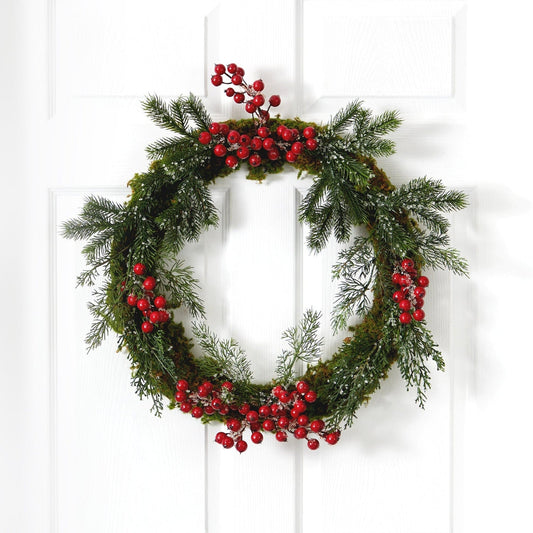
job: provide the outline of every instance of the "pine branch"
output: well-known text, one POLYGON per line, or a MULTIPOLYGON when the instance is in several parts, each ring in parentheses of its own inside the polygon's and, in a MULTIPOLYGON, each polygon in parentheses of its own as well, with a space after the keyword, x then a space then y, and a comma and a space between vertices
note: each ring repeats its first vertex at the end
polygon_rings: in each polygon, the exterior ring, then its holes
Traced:
POLYGON ((430 333, 422 323, 414 323, 406 327, 398 328, 396 341, 398 354, 398 366, 402 376, 405 380, 407 385, 407 391, 411 388, 416 388, 417 393, 416 398, 416 403, 422 408, 424 408, 427 390, 431 388, 430 377, 430 371, 426 364, 427 360, 432 359, 437 365, 437 370, 444 370, 444 361, 430 333))
POLYGON ((197 97, 191 93, 184 101, 184 109, 192 119, 198 128, 207 131, 209 130, 209 127, 212 121, 210 116, 207 111, 200 98, 197 97))
POLYGON ((349 319, 354 315, 363 316, 369 311, 371 304, 370 294, 376 275, 376 270, 374 253, 368 237, 357 237, 351 247, 339 253, 338 261, 334 266, 332 272, 333 279, 340 280, 339 288, 335 300, 331 318, 331 323, 334 333, 347 328, 349 319))
POLYGON ((242 390, 250 387, 253 376, 250 363, 245 353, 235 340, 229 339, 220 340, 216 334, 212 333, 208 326, 204 323, 194 322, 192 328, 193 334, 198 341, 204 355, 198 362, 199 367, 205 376, 210 376, 214 379, 226 379, 232 382, 234 386, 242 390))
POLYGON ((328 133, 333 137, 334 136, 339 135, 348 129, 353 124, 355 120, 363 111, 362 102, 358 100, 355 100, 347 105, 346 107, 338 111, 334 117, 330 121, 327 128, 328 133))
POLYGON ((152 120, 156 124, 161 127, 177 133, 182 136, 190 136, 191 133, 186 126, 187 122, 183 120, 182 114, 176 111, 185 105, 182 100, 175 101, 171 104, 172 110, 169 107, 163 100, 163 99, 156 95, 149 95, 142 103, 143 109, 152 120))
POLYGON ((289 350, 283 350, 277 361, 276 372, 277 379, 280 383, 285 385, 294 381, 296 377, 295 372, 295 364, 299 361, 309 364, 316 362, 320 358, 324 340, 325 339, 317 337, 320 326, 320 313, 309 309, 304 314, 300 322, 297 326, 287 329, 282 335, 282 339, 286 341, 289 345, 289 350))
POLYGON ((169 268, 161 266, 159 272, 159 279, 162 291, 168 296, 168 307, 179 307, 183 304, 194 318, 205 318, 205 311, 203 303, 198 295, 199 285, 198 280, 194 277, 193 269, 182 261, 178 261, 169 268))

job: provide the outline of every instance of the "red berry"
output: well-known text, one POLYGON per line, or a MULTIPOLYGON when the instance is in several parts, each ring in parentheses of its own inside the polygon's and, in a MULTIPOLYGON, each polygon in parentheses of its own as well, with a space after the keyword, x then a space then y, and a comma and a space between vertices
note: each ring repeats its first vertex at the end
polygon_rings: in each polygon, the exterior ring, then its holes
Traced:
POLYGON ((256 95, 253 99, 253 104, 257 107, 258 107, 262 106, 265 102, 264 96, 260 94, 258 95, 256 95))
POLYGON ((230 130, 229 131, 229 126, 226 124, 222 123, 221 125, 220 123, 220 133, 225 136, 227 136, 230 130))
POLYGON ((413 317, 416 321, 420 321, 424 320, 425 316, 425 314, 423 310, 421 309, 416 309, 413 313, 413 317))
POLYGON ((418 279, 418 285, 421 287, 427 287, 429 284, 429 279, 425 276, 420 276, 418 279))
POLYGON ((236 73, 241 76, 244 76, 245 72, 243 68, 241 67, 237 67, 236 73))
POLYGON ((306 408, 306 405, 304 401, 303 401, 300 400, 295 402, 293 407, 300 413, 301 413, 305 412, 306 408))
POLYGON ((155 288, 156 284, 156 280, 153 276, 149 276, 147 277, 146 277, 143 283, 144 290, 151 291, 155 288))
POLYGON ((245 415, 250 411, 250 405, 247 403, 245 403, 241 405, 238 410, 240 414, 245 415))
POLYGON ((259 112, 260 116, 264 122, 268 121, 270 118, 270 113, 264 110, 260 109, 259 112))
POLYGON ((166 299, 162 296, 157 296, 154 301, 154 305, 159 309, 164 309, 166 306, 166 299))
POLYGON ((175 393, 175 397, 176 401, 180 403, 186 400, 187 398, 187 393, 183 391, 178 391, 175 393))
POLYGON ((258 411, 260 416, 264 418, 266 418, 271 415, 271 409, 268 405, 264 405, 260 407, 258 411))
POLYGON ((407 271, 412 269, 414 267, 414 263, 412 259, 407 258, 401 261, 401 267, 402 269, 407 271))
POLYGON ((319 433, 324 428, 325 424, 323 421, 323 420, 318 419, 311 422, 310 427, 311 431, 315 433, 319 433))
POLYGON ((415 309, 420 309, 422 308, 424 304, 424 300, 423 299, 418 297, 417 299, 416 297, 415 309))
POLYGON ((227 69, 228 73, 232 74, 236 73, 237 69, 237 65, 235 63, 231 63, 227 65, 227 69))
POLYGON ((240 141, 241 135, 236 130, 232 130, 228 132, 227 138, 228 142, 232 144, 238 143, 240 141))
POLYGON ((226 166, 233 168, 237 167, 238 163, 238 159, 235 156, 231 155, 229 156, 227 156, 225 162, 226 166))
POLYGON ((303 151, 304 147, 303 143, 302 143, 298 141, 296 142, 294 142, 291 147, 291 151, 296 154, 300 154, 303 151))
POLYGON ((273 149, 269 150, 267 155, 268 155, 269 160, 275 161, 276 160, 279 158, 279 151, 276 149, 273 149))
POLYGON ((308 419, 307 415, 300 415, 299 417, 298 415, 297 421, 298 425, 303 426, 307 426, 309 422, 309 417, 308 419))
POLYGON ((223 82, 222 76, 218 74, 216 74, 211 77, 211 83, 215 86, 220 86, 223 82))
POLYGON ((225 156, 227 152, 227 150, 225 146, 221 144, 216 144, 213 150, 213 151, 216 156, 221 157, 225 156))
POLYGON ((399 285, 401 280, 401 274, 396 272, 392 276, 392 282, 399 285))
POLYGON ((285 390, 280 385, 276 385, 278 386, 273 387, 272 392, 271 390, 272 394, 273 395, 277 398, 279 398, 279 395, 285 390))
POLYGON ((415 286, 414 293, 415 297, 423 298, 426 294, 426 292, 424 288, 420 286, 416 287, 415 286))
POLYGON ((214 70, 216 74, 222 75, 223 74, 226 72, 226 69, 224 65, 222 64, 215 64, 214 70))
POLYGON ((298 156, 297 155, 297 154, 291 151, 287 152, 286 151, 285 157, 288 162, 292 163, 296 161, 298 156))
POLYGON ((236 419, 231 419, 226 422, 226 424, 227 428, 235 432, 239 431, 240 430, 242 425, 240 421, 236 419))
POLYGON ((251 439, 254 444, 260 444, 263 440, 263 435, 262 433, 258 431, 254 431, 251 435, 251 439))
POLYGON ((399 308, 404 311, 408 311, 411 307, 411 304, 409 300, 405 299, 404 299, 399 302, 399 308))
POLYGON ((265 431, 270 431, 274 430, 275 426, 275 422, 274 421, 270 419, 266 419, 265 421, 264 419, 262 426, 265 431))
POLYGON ((245 99, 245 95, 242 93, 240 93, 236 92, 233 97, 234 101, 239 104, 243 103, 245 99))
POLYGON ((412 282, 411 278, 407 275, 401 275, 400 278, 400 285, 405 286, 410 286, 412 282))
POLYGON ((282 391, 279 395, 279 399, 281 403, 288 403, 290 399, 290 396, 288 392, 286 391, 282 391))
POLYGON ((316 141, 317 140, 313 138, 311 139, 307 139, 305 143, 306 148, 311 151, 315 151, 318 146, 318 142, 316 141))
POLYGON ((255 411, 249 411, 246 415, 246 420, 247 418, 248 422, 253 423, 257 422, 259 417, 257 412, 255 411))
POLYGON ((205 405, 204 411, 206 415, 211 415, 213 414, 215 410, 214 409, 211 405, 207 405, 206 407, 205 405))
POLYGON ((302 439, 306 437, 307 435, 307 430, 303 427, 299 427, 295 429, 294 434, 295 438, 300 439, 302 439))
POLYGON ((216 122, 214 122, 209 126, 209 130, 211 134, 218 134, 220 131, 220 124, 216 122))
POLYGON ((240 136, 239 140, 239 144, 242 146, 249 146, 251 143, 251 139, 248 135, 244 134, 240 136))
POLYGON ((224 404, 220 407, 219 412, 222 416, 223 414, 223 416, 228 414, 229 412, 229 406, 225 404, 224 404))
POLYGON ((252 150, 258 151, 262 148, 263 144, 263 142, 261 138, 256 136, 257 137, 253 137, 251 141, 250 146, 252 150))
POLYGON ((271 137, 268 137, 263 140, 263 148, 266 148, 264 149, 269 150, 274 146, 275 142, 271 137))
POLYGON ((160 322, 160 315, 158 311, 154 311, 150 313, 149 318, 151 323, 155 324, 159 322, 160 322))
POLYGON ((201 132, 198 139, 201 144, 206 145, 211 141, 211 137, 212 138, 210 133, 206 131, 202 132, 201 132))
POLYGON ((282 133, 281 137, 286 141, 292 141, 293 139, 293 133, 291 129, 285 128, 282 133))
POLYGON ((310 450, 315 450, 319 448, 319 442, 318 440, 313 438, 308 440, 307 445, 310 450))
POLYGON ((317 397, 317 395, 315 391, 310 390, 309 392, 305 394, 305 401, 309 403, 313 403, 316 401, 317 397))
POLYGON ((227 435, 223 432, 217 432, 217 433, 215 437, 215 442, 219 443, 217 444, 222 444, 222 443, 224 439, 227 435))
POLYGON ((234 74, 231 79, 231 80, 233 84, 238 86, 242 84, 242 76, 238 74, 234 74))
POLYGON ((202 408, 202 407, 197 406, 192 409, 191 413, 194 418, 201 418, 204 412, 202 408))
POLYGON ((404 293, 401 291, 395 291, 393 294, 392 298, 394 302, 399 303, 404 297, 404 293))
POLYGON ((143 298, 139 299, 138 299, 136 303, 137 307, 140 311, 145 311, 149 309, 150 307, 150 305, 147 299, 143 298))
POLYGON ((223 440, 222 443, 222 444, 225 449, 229 449, 233 447, 234 443, 234 439, 229 436, 226 435, 223 440))
POLYGON ((281 101, 281 99, 279 95, 273 95, 269 98, 269 102, 272 107, 276 107, 280 105, 281 101))
POLYGON ((259 431, 261 427, 261 424, 258 422, 253 422, 255 423, 250 423, 250 431, 254 432, 255 431, 259 431))
POLYGON ((281 410, 281 406, 278 404, 274 404, 272 405, 271 406, 271 413, 273 416, 277 416, 280 411, 281 410))
POLYGON ((255 81, 254 81, 252 86, 254 90, 259 92, 264 90, 264 84, 262 80, 260 79, 255 81))
POLYGON ((219 410, 222 405, 222 400, 219 399, 221 398, 213 398, 213 399, 211 402, 212 407, 216 410, 219 410))
POLYGON ((280 124, 276 130, 276 134, 280 137, 282 137, 284 131, 288 129, 287 128, 285 125, 281 124, 281 126, 280 124))
MULTIPOLYGON (((270 132, 268 128, 269 127, 263 126, 259 128, 258 128, 257 132, 258 136, 262 138, 266 138, 269 136, 270 132)), ((266 145, 265 148, 267 148, 266 145)))
POLYGON ((182 402, 180 409, 182 412, 186 413, 190 412, 192 408, 192 404, 189 402, 182 402))
POLYGON ((202 385, 201 384, 198 388, 198 396, 204 398, 202 397, 206 397, 209 394, 207 389, 202 385))
POLYGON ((225 90, 225 94, 229 97, 230 97, 234 96, 235 92, 235 90, 231 87, 230 87, 225 90))
POLYGON ((145 265, 141 263, 138 263, 134 265, 133 270, 136 275, 144 275, 146 271, 146 269, 145 265))
POLYGON ((301 394, 304 394, 308 392, 310 388, 308 383, 304 381, 298 381, 296 385, 296 387, 297 391, 301 394))
POLYGON ((304 128, 303 133, 302 131, 303 136, 307 139, 311 139, 315 137, 316 136, 316 132, 314 128, 309 126, 309 127, 304 128))
POLYGON ((291 417, 294 419, 298 417, 300 413, 300 411, 298 409, 292 408, 290 412, 291 417))
POLYGON ((282 442, 286 442, 287 440, 287 436, 286 432, 282 431, 277 431, 275 437, 277 441, 282 442))
POLYGON ((246 112, 252 114, 257 110, 257 106, 251 101, 250 101, 246 103, 245 108, 246 112))
POLYGON ((329 433, 326 437, 326 442, 331 445, 333 445, 337 443, 339 439, 339 434, 336 432, 332 432, 334 433, 329 433))
POLYGON ((127 297, 127 301, 128 305, 132 306, 136 306, 137 302, 137 296, 133 294, 131 294, 127 297))
POLYGON ((284 416, 283 416, 278 419, 277 423, 280 428, 287 428, 290 422, 288 418, 284 416))
POLYGON ((182 391, 187 391, 189 387, 189 385, 187 381, 183 379, 179 379, 176 385, 177 390, 182 391))
POLYGON ((207 381, 203 383, 203 387, 207 390, 208 393, 211 393, 213 390, 213 384, 211 382, 207 381))
POLYGON ((224 381, 221 386, 229 391, 232 391, 233 389, 233 384, 231 382, 227 381, 224 381))
POLYGON ((410 313, 406 312, 404 312, 399 315, 399 321, 403 324, 408 324, 410 323, 412 318, 410 313))
POLYGON ((247 442, 243 440, 239 440, 235 445, 236 450, 240 453, 242 453, 246 450, 248 446, 247 442))
POLYGON ((249 154, 249 150, 246 146, 243 146, 239 147, 236 153, 237 155, 240 159, 244 159, 248 158, 249 154))

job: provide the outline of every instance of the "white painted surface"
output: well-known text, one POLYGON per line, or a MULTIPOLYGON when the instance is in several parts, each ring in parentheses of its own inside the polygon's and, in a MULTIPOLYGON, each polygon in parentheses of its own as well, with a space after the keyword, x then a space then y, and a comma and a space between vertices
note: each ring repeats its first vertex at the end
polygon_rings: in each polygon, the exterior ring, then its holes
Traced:
MULTIPOLYGON (((321 530, 414 533, 524 531, 529 528, 528 491, 521 486, 533 474, 529 420, 531 367, 526 292, 532 273, 527 228, 531 227, 531 186, 523 124, 529 123, 531 84, 524 74, 531 34, 522 2, 477 2, 411 0, 366 2, 302 0, 238 6, 226 0, 190 4, 160 0, 150 5, 115 0, 87 5, 78 2, 26 0, 1 4, 2 74, 2 219, 4 315, 2 321, 0 530, 11 533, 136 532, 175 528, 193 532, 289 531, 311 533, 321 530), (472 262, 472 281, 434 273, 428 303, 428 318, 447 359, 448 373, 435 375, 427 410, 420 412, 395 371, 338 445, 313 454, 294 441, 283 447, 269 439, 241 456, 212 445, 214 432, 173 411, 156 420, 130 387, 127 360, 114 352, 114 339, 88 357, 81 342, 89 323, 86 291, 74 288, 74 277, 81 267, 80 246, 57 237, 57 224, 77 212, 85 194, 93 192, 119 197, 129 176, 146 167, 143 146, 161 134, 143 115, 138 101, 148 92, 172 96, 191 91, 203 96, 215 119, 236 115, 227 98, 207 84, 214 61, 236 61, 283 98, 281 113, 322 121, 351 99, 362 96, 375 111, 397 107, 407 122, 397 135, 398 155, 380 163, 395 181, 427 174, 471 192, 472 207, 454 217, 454 242, 472 262)), ((221 334, 233 334, 250 353, 258 380, 269 377, 280 346, 279 335, 309 304, 329 312, 332 289, 328 275, 335 248, 313 257, 302 248, 303 236, 295 221, 295 207, 305 185, 289 172, 258 186, 235 175, 216 184, 214 194, 225 223, 188 251, 190 259, 203 283, 210 324, 221 334)))

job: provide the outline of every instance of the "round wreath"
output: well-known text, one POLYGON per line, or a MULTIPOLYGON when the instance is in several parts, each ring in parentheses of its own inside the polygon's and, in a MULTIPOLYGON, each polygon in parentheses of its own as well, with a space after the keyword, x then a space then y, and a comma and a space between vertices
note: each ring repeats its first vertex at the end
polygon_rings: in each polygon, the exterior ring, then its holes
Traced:
POLYGON ((131 197, 124 206, 99 197, 88 197, 80 216, 63 224, 64 236, 88 241, 83 251, 89 267, 78 276, 78 285, 98 285, 88 306, 95 320, 86 339, 89 349, 96 348, 111 329, 119 334, 119 349, 125 349, 132 366, 132 382, 139 397, 151 397, 156 415, 162 413, 164 396, 175 407, 205 422, 223 421, 228 430, 218 432, 215 440, 224 447, 245 451, 244 429, 250 428, 252 443, 261 443, 264 432, 274 433, 279 442, 287 441, 288 433, 306 441, 310 450, 318 449, 320 437, 330 444, 338 443, 341 428, 351 425, 359 407, 371 397, 396 361, 408 388, 416 388, 416 402, 423 407, 430 378, 427 363, 431 358, 440 371, 445 364, 424 319, 423 301, 429 281, 421 269, 447 269, 464 276, 468 267, 457 251, 449 247, 448 220, 440 213, 465 208, 467 198, 463 192, 446 190, 440 181, 421 178, 395 188, 373 158, 394 153, 393 141, 382 138, 401 124, 396 112, 386 112, 376 117, 358 101, 352 102, 323 125, 270 116, 270 109, 281 104, 279 95, 270 96, 266 109, 262 79, 247 85, 241 66, 217 64, 211 81, 214 86, 227 85, 226 95, 245 107, 251 119, 213 123, 198 97, 191 95, 166 103, 156 96, 149 96, 142 105, 154 122, 178 135, 159 140, 146 149, 152 161, 148 171, 130 180, 131 197), (349 329, 349 335, 330 358, 321 358, 322 340, 318 338, 320 314, 311 310, 305 312, 300 323, 283 332, 288 345, 278 359, 275 377, 268 384, 254 384, 247 356, 234 340, 221 340, 200 320, 205 317, 192 270, 177 258, 186 242, 197 240, 202 232, 217 224, 217 211, 211 199, 209 184, 245 165, 249 179, 262 180, 269 174, 281 172, 286 163, 298 168, 300 175, 314 178, 299 210, 300 221, 309 224, 308 247, 320 252, 332 234, 337 241, 346 244, 332 273, 340 284, 331 320, 334 331, 349 329), (192 343, 182 324, 171 321, 172 310, 184 306, 197 320, 192 329, 203 356, 193 356, 192 343), (351 235, 355 226, 365 227, 364 236, 351 235), (298 376, 297 367, 306 369, 298 376))

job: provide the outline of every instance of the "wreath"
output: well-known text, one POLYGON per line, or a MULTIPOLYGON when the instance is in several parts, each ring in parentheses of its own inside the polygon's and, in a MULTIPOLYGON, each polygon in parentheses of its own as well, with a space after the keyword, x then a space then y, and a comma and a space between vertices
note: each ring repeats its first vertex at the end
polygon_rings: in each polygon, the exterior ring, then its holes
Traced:
POLYGON ((396 362, 408 388, 416 388, 416 402, 423 408, 430 382, 428 363, 432 359, 440 371, 445 364, 425 321, 423 306, 430 279, 420 273, 426 269, 447 269, 458 275, 467 275, 467 262, 449 244, 449 221, 442 213, 465 208, 467 201, 464 192, 447 190, 441 182, 423 177, 395 188, 374 159, 394 153, 394 142, 384 137, 401 125, 396 111, 375 116, 358 101, 350 103, 323 125, 269 115, 282 102, 278 94, 270 97, 266 106, 263 80, 246 83, 241 66, 216 64, 211 81, 214 86, 228 85, 224 93, 246 109, 252 118, 214 123, 199 98, 191 95, 166 102, 156 96, 147 96, 142 106, 154 122, 174 134, 148 145, 147 152, 152 161, 148 170, 130 180, 131 195, 124 205, 96 196, 88 197, 79 217, 63 223, 64 237, 88 241, 82 250, 89 267, 78 276, 78 285, 95 285, 89 308, 94 320, 86 339, 89 350, 98 347, 111 329, 119 334, 118 344, 131 362, 133 386, 139 396, 152 398, 154 414, 161 415, 165 401, 205 423, 223 421, 227 430, 218 432, 215 440, 225 448, 247 449, 244 431, 249 428, 251 441, 259 445, 265 433, 273 433, 280 443, 290 435, 306 441, 310 450, 318 449, 321 438, 331 445, 338 443, 340 430, 352 424, 359 408, 367 401, 396 362), (319 337, 320 313, 306 310, 299 323, 282 333, 287 346, 277 360, 276 375, 269 384, 254 383, 250 364, 243 350, 234 339, 221 339, 204 323, 205 315, 194 273, 179 257, 184 246, 218 223, 209 185, 239 168, 248 168, 247 179, 263 181, 269 174, 281 172, 287 163, 299 170, 299 177, 313 178, 299 211, 300 221, 309 225, 308 247, 318 253, 332 236, 344 246, 331 273, 339 285, 331 320, 333 331, 349 330, 349 334, 333 355, 322 359, 322 341, 319 337), (202 356, 193 355, 193 343, 182 324, 172 321, 172 309, 185 308, 194 318, 192 332, 202 356), (365 235, 353 236, 356 226, 363 226, 365 235))

